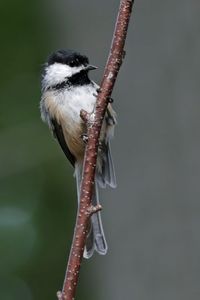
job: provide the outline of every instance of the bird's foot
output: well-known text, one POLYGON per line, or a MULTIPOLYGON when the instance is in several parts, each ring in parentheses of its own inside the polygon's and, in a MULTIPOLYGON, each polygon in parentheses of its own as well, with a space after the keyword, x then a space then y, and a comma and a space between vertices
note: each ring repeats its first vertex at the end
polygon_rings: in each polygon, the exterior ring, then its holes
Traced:
MULTIPOLYGON (((114 101, 114 99, 110 96, 108 96, 107 99, 108 99, 108 103, 113 103, 114 101)), ((99 93, 103 91, 101 90, 103 89, 100 88, 96 89, 97 94, 99 94, 99 93)))
POLYGON ((81 137, 82 140, 86 145, 88 141, 88 135, 86 134, 82 134, 81 137))
POLYGON ((108 97, 108 101, 109 103, 113 103, 114 101, 115 100, 111 97, 108 97))

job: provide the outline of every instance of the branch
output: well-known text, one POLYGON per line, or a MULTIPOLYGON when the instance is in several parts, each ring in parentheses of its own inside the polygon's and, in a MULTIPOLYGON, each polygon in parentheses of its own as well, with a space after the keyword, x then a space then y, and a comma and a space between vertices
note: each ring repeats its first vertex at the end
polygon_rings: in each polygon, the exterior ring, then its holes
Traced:
POLYGON ((102 209, 101 206, 93 207, 91 201, 95 177, 95 173, 99 138, 102 124, 110 97, 122 62, 125 55, 124 46, 132 8, 134 0, 121 0, 120 6, 115 28, 110 52, 106 66, 97 99, 95 112, 91 115, 84 111, 81 111, 80 114, 87 126, 88 132, 88 140, 85 152, 83 174, 81 187, 80 204, 78 210, 74 234, 72 245, 62 291, 57 293, 58 300, 74 300, 76 291, 81 263, 82 261, 84 248, 88 230, 88 223, 92 214, 102 209))

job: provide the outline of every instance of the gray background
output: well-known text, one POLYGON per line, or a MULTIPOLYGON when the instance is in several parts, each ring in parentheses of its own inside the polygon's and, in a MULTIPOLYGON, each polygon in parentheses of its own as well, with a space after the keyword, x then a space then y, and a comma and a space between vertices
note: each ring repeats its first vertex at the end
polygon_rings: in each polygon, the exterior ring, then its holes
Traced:
MULTIPOLYGON (((118 190, 104 192, 102 196, 104 222, 110 247, 109 252, 105 259, 97 258, 93 273, 98 273, 96 268, 100 268, 99 281, 95 285, 100 294, 99 299, 172 299, 200 299, 200 267, 199 263, 200 255, 199 217, 200 207, 199 197, 200 191, 200 162, 199 158, 200 148, 199 130, 200 126, 199 81, 199 57, 200 49, 199 28, 200 24, 199 13, 200 5, 198 1, 136 1, 130 26, 126 46, 127 56, 122 68, 113 94, 115 101, 114 106, 118 114, 118 126, 116 130, 116 137, 112 145, 118 181, 118 190)), ((86 51, 94 63, 103 66, 108 52, 116 12, 118 5, 117 1, 94 1, 91 6, 91 1, 69 1, 68 6, 70 13, 68 21, 73 29, 73 35, 68 42, 70 46, 86 51), (81 9, 82 15, 76 18, 77 9, 81 9), (88 7, 90 11, 90 17, 88 17, 88 7)), ((64 23, 58 25, 65 28, 64 23)))

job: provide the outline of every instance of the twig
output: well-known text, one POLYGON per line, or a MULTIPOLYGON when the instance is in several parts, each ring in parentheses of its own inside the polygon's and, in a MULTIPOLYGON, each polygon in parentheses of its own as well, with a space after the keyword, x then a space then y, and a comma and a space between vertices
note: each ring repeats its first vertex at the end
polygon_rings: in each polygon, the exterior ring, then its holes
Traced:
POLYGON ((76 287, 77 287, 79 274, 87 233, 89 220, 92 214, 102 209, 101 206, 93 207, 91 203, 95 177, 95 172, 98 149, 98 143, 102 124, 108 103, 121 65, 125 54, 124 47, 129 21, 134 0, 121 0, 112 43, 110 52, 104 73, 96 103, 96 108, 94 114, 90 115, 85 111, 81 111, 80 114, 82 118, 87 125, 88 131, 88 140, 85 152, 85 156, 82 181, 81 187, 80 204, 78 210, 74 234, 73 240, 64 282, 62 292, 58 292, 57 296, 59 300, 71 300, 75 299, 76 287))

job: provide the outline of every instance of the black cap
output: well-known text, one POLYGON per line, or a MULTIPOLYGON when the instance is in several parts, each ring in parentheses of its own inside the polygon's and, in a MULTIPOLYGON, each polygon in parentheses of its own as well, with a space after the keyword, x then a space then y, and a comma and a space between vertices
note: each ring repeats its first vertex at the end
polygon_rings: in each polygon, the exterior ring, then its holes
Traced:
POLYGON ((89 61, 87 57, 88 56, 82 55, 78 52, 71 50, 57 50, 56 52, 52 53, 49 57, 47 61, 48 65, 51 65, 55 63, 59 63, 68 65, 72 67, 77 67, 81 65, 85 65, 85 66, 89 64, 89 61))

